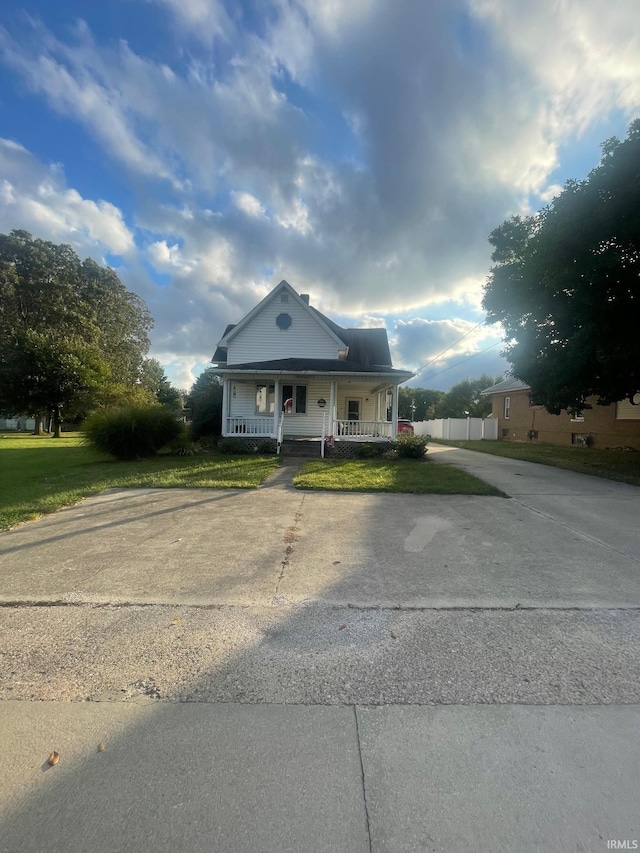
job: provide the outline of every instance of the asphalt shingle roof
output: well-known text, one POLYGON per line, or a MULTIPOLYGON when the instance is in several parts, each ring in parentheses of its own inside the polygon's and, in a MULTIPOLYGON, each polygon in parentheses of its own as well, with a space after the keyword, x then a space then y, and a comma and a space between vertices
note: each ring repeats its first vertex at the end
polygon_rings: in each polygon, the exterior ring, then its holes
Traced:
POLYGON ((406 375, 410 375, 410 372, 392 368, 391 365, 364 363, 351 360, 300 358, 276 359, 275 360, 236 364, 229 366, 230 370, 242 372, 271 371, 276 372, 281 371, 289 373, 313 372, 322 373, 330 372, 351 373, 376 373, 406 375))
POLYGON ((499 383, 480 392, 483 395, 512 391, 525 390, 530 390, 530 386, 520 380, 516 379, 512 377, 508 377, 499 383))

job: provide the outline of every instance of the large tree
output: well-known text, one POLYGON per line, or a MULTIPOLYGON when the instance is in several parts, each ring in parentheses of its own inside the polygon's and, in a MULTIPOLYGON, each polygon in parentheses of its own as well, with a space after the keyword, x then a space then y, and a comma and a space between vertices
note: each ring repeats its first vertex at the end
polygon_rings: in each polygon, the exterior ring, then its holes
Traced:
POLYGON ((91 401, 109 379, 110 373, 108 365, 97 348, 74 333, 62 334, 56 331, 40 332, 33 329, 19 331, 13 338, 14 345, 6 350, 2 368, 2 396, 13 403, 13 411, 33 413, 49 412, 53 421, 55 436, 60 437, 62 417, 73 418, 91 406, 91 401))
POLYGON ((417 422, 428 420, 434 417, 435 408, 444 396, 444 392, 437 390, 414 387, 399 387, 398 404, 398 413, 400 418, 412 420, 417 422))
POLYGON ((192 410, 192 434, 195 439, 208 435, 220 435, 221 431, 222 411, 222 384, 219 378, 208 368, 201 374, 193 385, 187 399, 187 404, 192 410))
POLYGON ((51 412, 59 427, 60 413, 76 414, 102 402, 115 402, 135 389, 149 344, 148 333, 153 321, 144 302, 126 289, 113 270, 102 268, 90 259, 82 263, 71 247, 35 239, 26 231, 14 231, 7 235, 0 235, 0 408, 7 413, 24 412, 39 417, 51 412))
POLYGON ((511 363, 513 375, 529 384, 533 403, 545 406, 550 413, 588 408, 587 397, 595 396, 602 405, 634 396, 640 391, 640 152, 640 118, 632 123, 624 143, 614 137, 603 144, 600 164, 582 181, 568 181, 558 198, 535 216, 510 218, 490 235, 494 264, 486 286, 483 304, 489 320, 503 324, 507 344, 505 355, 511 363))

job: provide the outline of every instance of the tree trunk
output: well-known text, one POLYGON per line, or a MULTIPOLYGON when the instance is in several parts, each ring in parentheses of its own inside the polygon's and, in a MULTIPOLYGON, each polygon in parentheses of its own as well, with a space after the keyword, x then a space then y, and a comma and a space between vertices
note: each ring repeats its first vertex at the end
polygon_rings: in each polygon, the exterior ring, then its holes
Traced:
POLYGON ((35 422, 34 427, 33 435, 41 436, 43 434, 42 423, 42 414, 36 413, 34 417, 35 422))
POLYGON ((60 408, 56 406, 53 411, 54 438, 61 438, 61 421, 60 408))

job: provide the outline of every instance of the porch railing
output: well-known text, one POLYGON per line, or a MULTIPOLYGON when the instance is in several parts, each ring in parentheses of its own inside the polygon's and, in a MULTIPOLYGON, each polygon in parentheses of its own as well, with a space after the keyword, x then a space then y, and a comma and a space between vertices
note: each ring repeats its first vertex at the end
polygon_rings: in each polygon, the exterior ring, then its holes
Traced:
POLYGON ((333 434, 336 438, 345 437, 392 438, 393 425, 391 422, 379 421, 349 420, 339 420, 334 421, 333 434))
POLYGON ((273 416, 269 417, 227 417, 227 429, 225 434, 229 435, 238 434, 266 437, 273 437, 274 427, 274 423, 273 416))

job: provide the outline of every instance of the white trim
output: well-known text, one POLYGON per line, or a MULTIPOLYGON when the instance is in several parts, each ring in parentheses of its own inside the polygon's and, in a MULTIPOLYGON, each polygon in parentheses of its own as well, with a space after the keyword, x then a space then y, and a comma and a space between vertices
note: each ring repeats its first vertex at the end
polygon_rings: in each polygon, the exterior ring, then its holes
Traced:
POLYGON ((397 438, 398 422, 398 385, 394 384, 392 387, 392 416, 393 432, 392 437, 394 440, 397 438))
POLYGON ((229 346, 229 342, 257 316, 267 304, 277 297, 277 295, 284 290, 295 298, 294 299, 307 313, 332 339, 337 344, 339 349, 348 349, 346 343, 339 338, 320 317, 312 310, 310 306, 292 287, 287 281, 283 280, 265 297, 237 324, 219 341, 217 346, 223 348, 229 346))
POLYGON ((329 409, 329 429, 332 430, 332 425, 336 417, 336 381, 331 379, 330 384, 329 409))
POLYGON ((278 403, 278 401, 280 398, 280 380, 276 378, 274 385, 274 412, 273 416, 274 420, 274 432, 278 433, 279 425, 279 421, 281 413, 281 408, 278 403))

